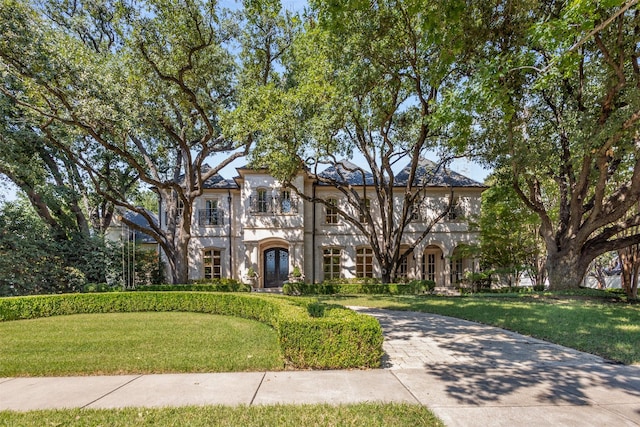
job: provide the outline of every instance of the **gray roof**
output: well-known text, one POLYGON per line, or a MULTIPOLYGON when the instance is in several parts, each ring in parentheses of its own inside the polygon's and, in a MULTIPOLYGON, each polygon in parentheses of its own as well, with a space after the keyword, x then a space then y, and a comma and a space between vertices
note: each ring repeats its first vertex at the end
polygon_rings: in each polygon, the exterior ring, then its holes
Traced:
MULTIPOLYGON (((364 170, 351 162, 344 160, 334 165, 330 166, 318 175, 320 178, 324 178, 342 184, 363 185, 363 181, 368 185, 373 185, 374 182, 372 173, 364 170), (363 171, 364 172, 364 181, 363 179, 363 171)), ((321 182, 320 185, 329 185, 331 184, 321 182)))
MULTIPOLYGON (((446 187, 450 186, 457 187, 484 187, 483 184, 465 176, 442 167, 436 170, 437 164, 427 159, 420 159, 416 171, 413 184, 415 186, 446 187)), ((328 179, 341 184, 363 185, 363 178, 362 169, 356 165, 348 161, 341 161, 341 162, 326 169, 317 176, 328 179)), ((411 168, 410 162, 395 177, 394 186, 405 187, 408 181, 411 168)), ((364 171, 364 182, 368 185, 373 185, 373 176, 371 172, 364 171)), ((328 183, 321 183, 321 185, 332 185, 328 183)))
MULTIPOLYGON (((449 170, 444 167, 437 168, 437 164, 427 159, 420 159, 418 165, 412 185, 419 186, 442 187, 484 187, 484 185, 472 179, 453 171, 449 170)), ((395 186, 406 186, 408 181, 411 168, 411 162, 395 176, 395 186)))
POLYGON ((219 175, 220 174, 216 174, 204 181, 203 186, 204 189, 236 189, 239 187, 233 179, 226 179, 219 175))
MULTIPOLYGON (((128 210, 124 210, 124 213, 121 209, 121 215, 128 220, 140 226, 150 228, 149 222, 147 220, 142 214, 128 210)), ((156 240, 152 237, 144 233, 134 229, 130 229, 129 234, 130 232, 129 239, 133 239, 135 236, 135 243, 156 243, 156 240)), ((156 215, 151 211, 145 210, 147 214, 151 216, 153 223, 157 225, 158 223, 158 219, 156 215)))

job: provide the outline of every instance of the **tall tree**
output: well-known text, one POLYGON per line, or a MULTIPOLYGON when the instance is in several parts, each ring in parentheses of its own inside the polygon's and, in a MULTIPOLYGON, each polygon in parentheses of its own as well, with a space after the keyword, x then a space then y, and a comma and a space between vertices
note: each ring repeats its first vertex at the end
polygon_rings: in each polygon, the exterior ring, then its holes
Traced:
MULTIPOLYGON (((366 236, 382 272, 382 281, 388 282, 394 279, 399 265, 428 234, 434 225, 449 212, 453 197, 447 197, 434 218, 429 218, 425 233, 408 243, 405 231, 414 218, 432 176, 441 172, 453 155, 445 150, 438 164, 428 164, 424 159, 449 137, 450 120, 444 107, 449 90, 458 80, 465 55, 472 47, 462 2, 392 1, 368 2, 346 0, 334 2, 310 1, 311 9, 305 18, 305 29, 296 37, 279 79, 252 91, 240 111, 257 130, 258 142, 252 157, 256 166, 269 165, 271 172, 285 183, 302 168, 307 168, 317 181, 335 187, 343 196, 341 205, 335 207, 344 219, 366 236), (360 155, 367 166, 361 167, 344 160, 360 155), (396 173, 406 165, 402 180, 396 180, 396 173), (323 168, 329 168, 334 174, 320 174, 323 168), (410 249, 400 251, 405 244, 410 249)), ((292 186, 303 199, 316 203, 331 203, 292 186)))
POLYGON ((522 273, 527 274, 535 285, 544 285, 546 275, 544 251, 544 245, 538 233, 540 224, 537 215, 529 210, 519 198, 511 186, 495 184, 483 192, 481 212, 478 223, 480 231, 481 264, 485 268, 492 269, 507 276, 510 284, 516 284, 522 273))
POLYGON ((483 129, 477 141, 480 156, 493 166, 509 168, 511 172, 509 179, 518 196, 540 219, 540 232, 546 246, 549 281, 552 289, 579 287, 590 262, 600 254, 640 242, 640 235, 624 233, 640 223, 640 214, 627 215, 640 198, 640 139, 639 135, 640 107, 640 67, 639 63, 640 17, 636 1, 595 2, 519 2, 502 1, 490 11, 493 17, 489 41, 483 47, 488 58, 470 86, 473 90, 468 99, 482 100, 476 110, 477 129, 483 129))
POLYGON ((0 58, 4 71, 23 83, 24 89, 17 92, 4 88, 2 93, 39 116, 41 129, 47 133, 47 141, 84 170, 98 193, 108 201, 147 217, 149 227, 123 221, 130 227, 154 237, 163 249, 173 283, 185 283, 188 278, 188 247, 191 236, 191 221, 194 201, 202 192, 202 183, 236 158, 244 155, 249 146, 247 139, 235 143, 222 135, 221 118, 233 105, 236 65, 230 44, 237 28, 224 18, 215 1, 156 1, 132 2, 113 0, 89 0, 73 2, 44 1, 40 4, 3 0, 0 16, 0 58), (105 156, 113 162, 131 168, 140 180, 156 191, 167 215, 164 227, 152 220, 147 211, 129 201, 129 196, 115 183, 111 170, 98 167, 105 156), (228 153, 214 168, 204 168, 205 160, 214 153, 228 153), (78 136, 71 140, 61 137, 60 127, 78 136))

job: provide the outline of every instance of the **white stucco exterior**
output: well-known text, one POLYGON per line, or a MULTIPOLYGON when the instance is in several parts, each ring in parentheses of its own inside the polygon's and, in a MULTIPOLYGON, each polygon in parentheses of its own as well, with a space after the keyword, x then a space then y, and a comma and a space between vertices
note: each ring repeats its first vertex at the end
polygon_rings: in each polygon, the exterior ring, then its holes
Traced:
MULTIPOLYGON (((297 196, 293 190, 287 190, 264 170, 240 168, 234 180, 218 180, 216 185, 204 189, 202 196, 197 199, 192 220, 192 237, 190 243, 190 279, 199 279, 215 275, 247 281, 250 268, 258 274, 253 284, 257 287, 279 286, 287 275, 296 267, 303 273, 305 281, 313 283, 326 279, 327 264, 334 262, 334 275, 339 269, 339 276, 346 279, 358 277, 358 250, 370 247, 367 239, 356 227, 339 217, 336 223, 327 223, 325 204, 308 202, 297 196), (325 250, 330 250, 334 257, 330 262, 325 250)), ((425 188, 425 198, 415 219, 408 225, 402 244, 415 249, 406 262, 406 279, 434 279, 438 286, 452 286, 464 271, 475 269, 475 261, 466 259, 457 261, 450 258, 458 246, 477 242, 478 234, 470 230, 465 219, 479 214, 481 193, 485 187, 477 183, 472 186, 450 187, 436 186, 425 188), (432 219, 446 208, 452 189, 457 205, 455 218, 445 218, 438 223, 423 241, 415 246, 415 241, 432 219)), ((337 189, 327 185, 320 185, 305 173, 300 173, 291 183, 302 192, 325 200, 333 197, 345 210, 347 205, 341 205, 343 196, 337 189)), ((370 195, 372 216, 376 219, 375 190, 370 186, 366 189, 370 195)), ((380 269, 374 259, 372 266, 374 278, 381 275, 380 269)), ((397 205, 401 206, 401 193, 399 188, 397 205)))

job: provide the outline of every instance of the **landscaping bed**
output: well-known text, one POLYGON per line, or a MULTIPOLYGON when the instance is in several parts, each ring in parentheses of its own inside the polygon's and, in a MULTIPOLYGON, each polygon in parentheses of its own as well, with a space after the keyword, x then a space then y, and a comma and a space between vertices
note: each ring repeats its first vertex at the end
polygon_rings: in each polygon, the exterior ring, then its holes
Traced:
POLYGON ((321 304, 309 299, 246 294, 187 292, 141 292, 119 293, 75 294, 0 298, 0 321, 5 321, 72 314, 157 311, 178 311, 208 313, 246 318, 265 323, 275 329, 285 361, 292 368, 334 369, 357 368, 376 368, 380 366, 382 354, 382 330, 377 320, 372 317, 356 313, 341 306, 321 304))

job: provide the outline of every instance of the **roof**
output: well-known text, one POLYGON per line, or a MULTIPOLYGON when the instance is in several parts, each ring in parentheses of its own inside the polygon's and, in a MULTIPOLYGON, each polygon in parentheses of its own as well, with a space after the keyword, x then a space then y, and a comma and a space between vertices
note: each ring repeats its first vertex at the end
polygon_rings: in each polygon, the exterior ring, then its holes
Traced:
MULTIPOLYGON (((140 226, 149 228, 150 225, 146 218, 141 214, 133 211, 127 210, 123 210, 119 209, 120 215, 129 221, 134 223, 140 226)), ((129 239, 135 239, 135 243, 156 243, 156 240, 152 237, 142 232, 130 228, 130 232, 129 239)), ((145 212, 151 217, 154 224, 158 225, 158 219, 156 214, 150 211, 145 209, 145 212)))
MULTIPOLYGON (((478 182, 470 178, 456 172, 447 169, 443 167, 438 168, 437 164, 430 160, 421 158, 418 162, 418 165, 412 185, 420 186, 441 187, 485 187, 484 184, 478 182)), ((395 176, 395 186, 406 186, 408 181, 411 169, 411 162, 395 176)))
MULTIPOLYGON (((417 186, 444 187, 470 187, 485 188, 483 184, 461 174, 454 172, 443 167, 437 168, 437 164, 427 159, 420 159, 417 167, 415 176, 412 185, 417 186)), ((374 181, 372 173, 364 170, 364 181, 363 179, 363 169, 348 161, 342 161, 337 164, 329 167, 319 174, 319 177, 328 179, 340 184, 348 184, 357 186, 362 185, 373 185, 374 181)), ((411 168, 411 163, 408 163, 395 177, 394 186, 399 187, 403 187, 407 185, 411 168)), ((320 185, 332 185, 329 183, 321 182, 320 185)))
MULTIPOLYGON (((360 185, 373 185, 374 182, 372 173, 364 170, 358 166, 351 162, 344 160, 336 164, 329 167, 319 174, 318 177, 328 179, 341 184, 360 185)), ((332 185, 330 184, 321 182, 320 185, 332 185)))

